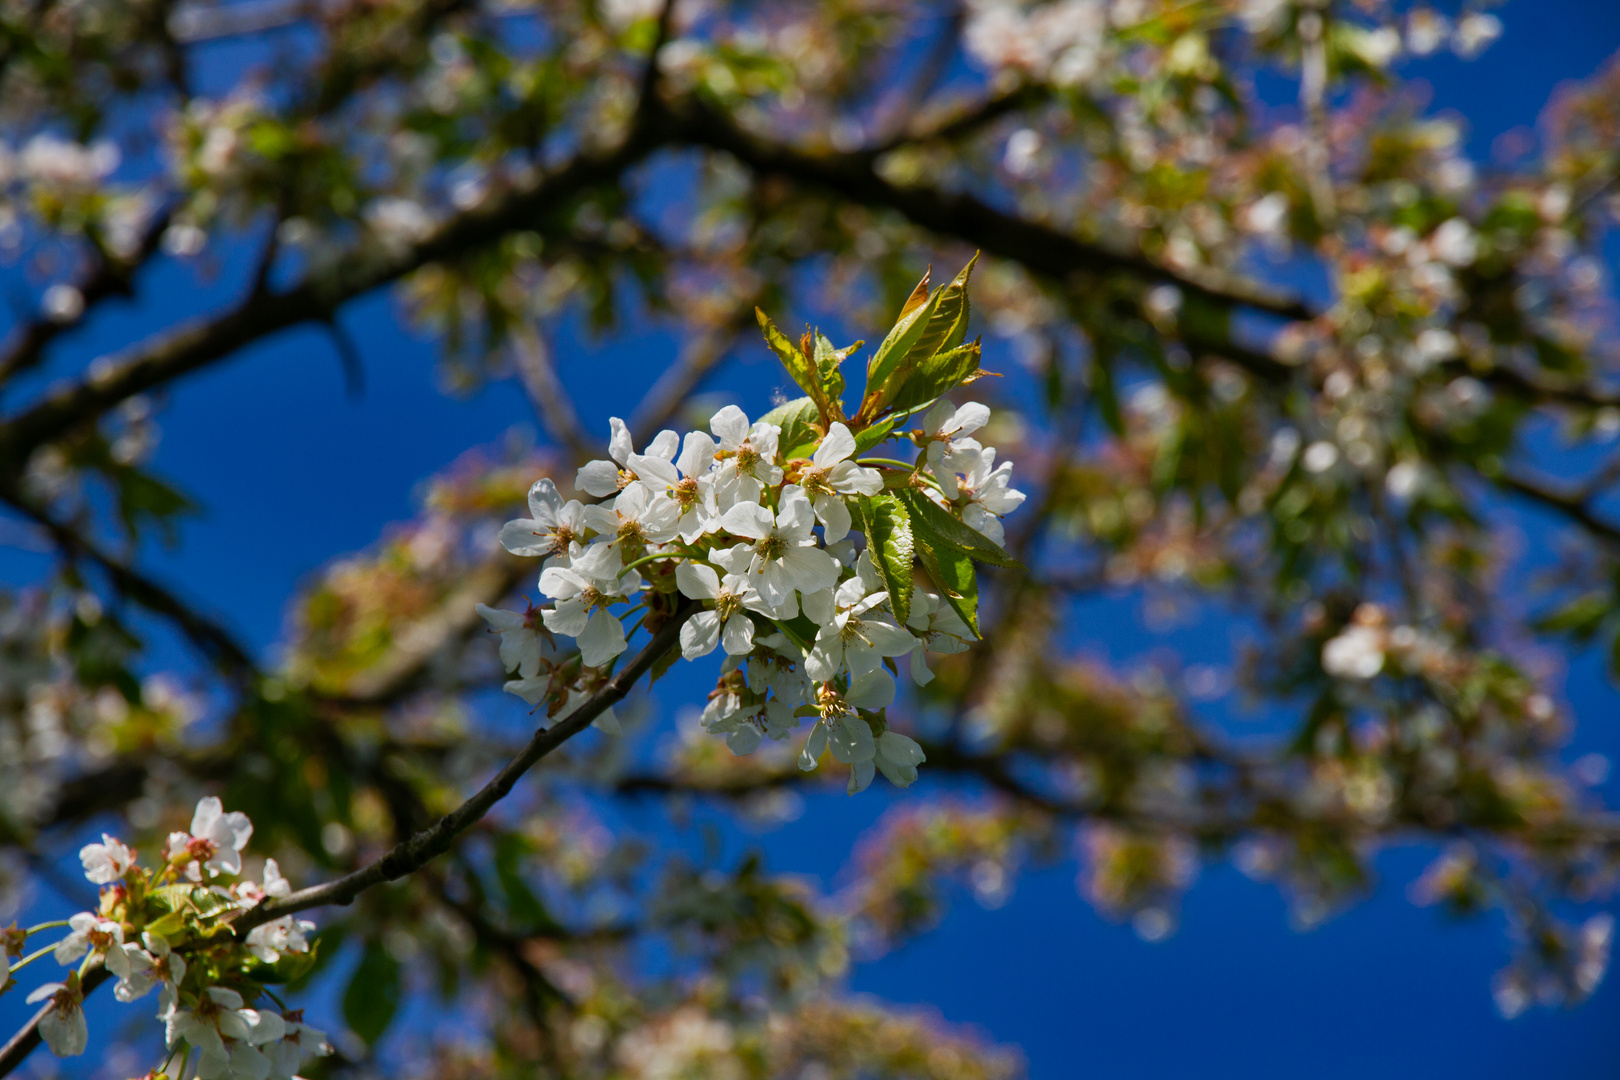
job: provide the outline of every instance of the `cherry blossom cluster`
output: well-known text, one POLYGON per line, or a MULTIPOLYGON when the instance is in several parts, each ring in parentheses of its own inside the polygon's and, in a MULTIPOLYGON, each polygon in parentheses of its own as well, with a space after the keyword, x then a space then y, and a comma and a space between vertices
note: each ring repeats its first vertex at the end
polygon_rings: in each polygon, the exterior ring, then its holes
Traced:
MULTIPOLYGON (((914 740, 888 728, 883 711, 897 695, 893 675, 902 659, 918 685, 932 680, 925 654, 964 651, 974 633, 947 597, 912 585, 912 550, 885 550, 859 529, 886 491, 916 492, 999 550, 1004 538, 1001 518, 1025 499, 1010 483, 1011 467, 972 437, 989 419, 989 409, 975 402, 956 408, 941 398, 906 435, 918 451, 914 462, 861 458, 856 434, 844 422, 832 422, 801 445, 807 456, 785 457, 781 409, 753 424, 736 405, 718 411, 707 432, 662 432, 640 453, 623 421, 613 418, 609 460, 592 461, 579 470, 574 487, 597 503, 563 499, 550 479, 538 481, 529 492, 530 517, 506 523, 499 540, 511 553, 545 559, 537 587, 551 603, 520 613, 481 606, 479 611, 502 636, 501 658, 517 676, 504 687, 557 720, 578 706, 627 644, 626 618, 672 608, 676 594, 702 606, 680 630, 681 656, 692 661, 723 650, 722 674, 703 714, 703 725, 741 756, 767 739, 784 740, 807 718, 813 721, 799 764, 813 770, 824 751, 850 768, 849 792, 864 790, 878 770, 902 788, 914 781, 925 754, 914 740), (553 634, 574 638, 579 658, 558 657, 553 634), (898 586, 908 593, 900 604, 892 594, 898 586)), ((618 731, 611 711, 596 720, 599 727, 618 731)))
POLYGON ((171 833, 156 868, 140 867, 135 850, 110 834, 82 848, 80 856, 87 879, 102 888, 99 909, 35 927, 0 929, 0 993, 15 984, 10 974, 47 955, 70 970, 64 981, 43 984, 28 994, 29 1003, 50 1003, 38 1027, 42 1038, 59 1058, 85 1053, 90 1035, 82 1009, 84 981, 94 966, 104 967, 116 980, 113 996, 127 1004, 158 990, 158 1018, 165 1025, 168 1060, 153 1073, 166 1072, 169 1062, 196 1057, 193 1075, 201 1080, 290 1080, 308 1056, 331 1053, 325 1034, 302 1023, 302 1011, 264 1007, 262 983, 294 976, 314 958, 307 936, 315 924, 287 915, 258 926, 239 939, 230 931, 232 917, 270 897, 286 897, 292 890, 273 858, 265 861, 262 883, 243 878, 242 853, 254 829, 245 813, 225 811, 218 797, 205 797, 197 805, 189 832, 171 833), (60 927, 69 931, 61 940, 28 953, 27 942, 33 936, 60 927))

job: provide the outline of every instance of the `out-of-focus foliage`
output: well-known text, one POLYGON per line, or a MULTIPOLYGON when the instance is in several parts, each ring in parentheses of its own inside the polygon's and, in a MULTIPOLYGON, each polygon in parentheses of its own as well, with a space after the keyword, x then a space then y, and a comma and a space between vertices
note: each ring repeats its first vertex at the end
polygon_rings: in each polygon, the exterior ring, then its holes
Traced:
POLYGON ((1579 721, 1559 698, 1558 658, 1592 642, 1620 659, 1620 397, 1606 241, 1620 209, 1620 63, 1549 102, 1537 140, 1505 164, 1469 161, 1459 120, 1427 113, 1402 64, 1443 49, 1474 58, 1501 30, 1490 11, 1361 0, 839 0, 196 2, 87 0, 0 8, 0 246, 37 305, 0 351, 0 489, 11 530, 58 553, 51 574, 0 599, 0 918, 17 910, 38 865, 94 821, 153 851, 206 792, 253 816, 256 848, 301 883, 352 871, 453 807, 513 752, 516 708, 474 608, 533 588, 493 538, 538 475, 569 479, 598 449, 561 389, 570 362, 549 343, 567 318, 608 336, 657 321, 683 342, 661 381, 620 408, 641 445, 668 420, 706 420, 705 379, 743 350, 760 357, 756 305, 795 338, 803 312, 835 310, 851 336, 892 324, 923 268, 980 259, 969 296, 993 377, 968 388, 997 407, 987 438, 1017 460, 1032 498, 1008 523, 1007 547, 1029 568, 982 575, 979 642, 889 714, 924 745, 929 775, 872 826, 840 891, 826 896, 756 860, 693 867, 660 852, 609 810, 617 800, 710 801, 760 829, 799 813, 806 777, 776 743, 741 759, 682 719, 632 726, 632 749, 592 736, 549 763, 447 856, 339 911, 322 912, 317 981, 350 970, 331 1075, 407 1057, 431 1075, 1001 1077, 1019 1071, 1015 1055, 842 991, 850 966, 932 926, 962 890, 994 906, 1028 864, 1072 861, 1084 901, 1158 939, 1202 861, 1226 859, 1282 888, 1307 926, 1367 894, 1380 848, 1409 841, 1444 845, 1412 895, 1454 913, 1505 912, 1516 950, 1494 989, 1505 1013, 1590 995, 1607 965, 1620 824, 1593 796, 1603 762, 1563 753, 1579 721), (168 539, 207 492, 180 492, 148 467, 162 412, 151 394, 295 324, 323 325, 351 377, 357 352, 335 317, 349 301, 387 286, 441 347, 448 386, 520 379, 548 436, 544 451, 474 449, 426 486, 419 516, 326 568, 289 602, 284 648, 260 658, 131 562, 142 538, 168 539), (56 341, 170 261, 234 282, 232 303, 74 367, 56 341), (1226 664, 1180 667, 1159 654, 1109 669, 1095 603, 1136 604, 1152 629, 1217 612, 1245 636, 1226 664), (1248 709, 1287 719, 1274 739, 1236 738, 1220 720, 1248 709), (171 629, 203 662, 164 673, 146 648, 171 629), (414 994, 462 1022, 403 1030, 397 1005, 414 994), (1296 104, 1262 106, 1258 78, 1296 88, 1296 104), (1547 543, 1523 552, 1511 540, 1528 510, 1547 543))

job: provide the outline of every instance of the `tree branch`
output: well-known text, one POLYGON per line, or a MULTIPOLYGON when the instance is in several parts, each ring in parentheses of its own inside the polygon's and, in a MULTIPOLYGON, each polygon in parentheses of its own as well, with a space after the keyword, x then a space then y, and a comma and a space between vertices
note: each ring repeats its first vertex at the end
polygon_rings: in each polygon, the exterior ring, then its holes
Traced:
POLYGON ((552 438, 563 445, 582 462, 601 455, 602 451, 584 432, 572 402, 557 373, 549 345, 539 325, 524 323, 515 328, 509 335, 514 363, 525 391, 552 438))
POLYGON ((66 321, 37 317, 22 329, 0 362, 0 389, 8 384, 18 375, 35 367, 42 361, 46 347, 61 334, 81 326, 99 302, 113 295, 131 296, 133 276, 157 250, 171 218, 167 210, 157 214, 149 225, 133 255, 128 260, 116 261, 104 255, 98 255, 94 269, 75 286, 83 299, 83 310, 74 318, 66 321))
POLYGON ((422 267, 485 246, 512 231, 534 228, 536 220, 556 211, 559 205, 619 176, 666 141, 659 124, 637 123, 619 147, 602 154, 582 156, 541 179, 452 218, 419 243, 387 252, 368 249, 354 251, 318 280, 308 280, 288 290, 252 296, 227 313, 199 319, 148 340, 109 361, 105 372, 53 394, 0 425, 0 473, 19 470, 32 450, 101 415, 128 398, 225 359, 245 345, 301 323, 324 320, 337 306, 422 267))
MULTIPOLYGON (((18 1067, 42 1041, 39 1024, 54 1005, 48 1001, 36 1013, 27 1024, 16 1033, 0 1050, 0 1077, 5 1077, 18 1067)), ((81 984, 83 993, 86 997, 111 977, 111 971, 96 963, 84 977, 81 984)))
POLYGON ((316 907, 351 903, 359 894, 375 886, 411 874, 451 847, 457 837, 478 821, 513 788, 518 779, 544 757, 590 725, 595 718, 626 696, 640 676, 645 673, 666 653, 677 646, 680 627, 698 608, 688 603, 658 631, 632 661, 575 711, 551 728, 538 731, 521 752, 503 767, 482 789, 455 810, 362 869, 331 882, 301 890, 285 898, 266 900, 233 923, 239 934, 277 918, 316 907))
MULTIPOLYGON (((526 746, 477 793, 452 812, 362 869, 326 884, 303 889, 284 898, 265 900, 232 922, 238 935, 280 917, 324 905, 345 905, 370 888, 412 874, 449 849, 460 835, 482 819, 538 761, 589 726, 595 718, 626 696, 635 683, 665 654, 678 646, 680 629, 698 607, 688 602, 657 631, 634 659, 575 711, 549 729, 538 730, 526 746)), ((0 1078, 10 1074, 40 1042, 39 1022, 50 1010, 47 1004, 0 1051, 0 1078)), ((83 992, 87 995, 108 978, 105 969, 98 966, 85 979, 83 992)))
POLYGON ((122 561, 102 550, 94 541, 54 518, 8 485, 0 485, 0 498, 39 524, 68 557, 88 559, 103 571, 120 594, 173 624, 200 651, 233 676, 245 679, 257 676, 257 666, 249 653, 223 625, 197 612, 164 586, 122 561))
POLYGON ((1610 544, 1620 543, 1620 527, 1600 517, 1592 507, 1592 493, 1558 489, 1550 484, 1519 473, 1505 472, 1494 479, 1499 486, 1559 512, 1610 544))
POLYGON ((1310 319, 1315 313, 1299 299, 1218 271, 1176 272, 1137 253, 1082 240, 1061 231, 999 210, 969 194, 947 192, 924 186, 900 186, 883 179, 876 170, 877 155, 870 150, 847 153, 812 153, 754 136, 694 97, 669 105, 675 138, 727 153, 755 171, 817 186, 859 203, 895 210, 913 223, 940 234, 955 237, 1065 283, 1075 274, 1126 274, 1147 281, 1165 282, 1224 306, 1241 306, 1289 319, 1310 319))

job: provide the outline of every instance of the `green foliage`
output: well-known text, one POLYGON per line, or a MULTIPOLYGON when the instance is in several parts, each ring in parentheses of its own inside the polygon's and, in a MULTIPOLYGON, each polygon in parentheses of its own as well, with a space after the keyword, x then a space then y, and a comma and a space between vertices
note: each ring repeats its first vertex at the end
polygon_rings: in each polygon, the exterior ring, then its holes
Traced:
POLYGON ((861 527, 866 534, 870 550, 874 552, 873 561, 882 577, 895 618, 903 625, 910 616, 913 587, 913 562, 915 555, 915 545, 909 516, 904 506, 893 495, 861 496, 859 502, 861 527))
POLYGON ((909 512, 916 534, 935 550, 948 549, 970 555, 974 560, 996 566, 1020 570, 1025 569, 1018 560, 984 536, 944 510, 920 491, 908 488, 898 492, 898 496, 909 512))
POLYGON ((940 539, 923 532, 917 541, 916 546, 927 572, 948 604, 976 636, 980 635, 977 613, 978 599, 977 575, 970 555, 940 539))
POLYGON ((792 400, 776 407, 760 417, 760 422, 777 425, 781 430, 779 448, 785 460, 809 456, 821 436, 817 429, 819 418, 819 408, 810 397, 792 400))
POLYGON ((937 397, 977 372, 977 349, 970 358, 950 355, 965 337, 969 312, 967 284, 978 258, 976 254, 950 283, 929 293, 926 274, 903 308, 899 319, 868 362, 867 383, 857 420, 868 423, 895 409, 902 398, 920 404, 937 397), (961 371, 956 383, 949 382, 949 372, 961 371))
POLYGON ((403 991, 400 965, 379 940, 374 939, 367 942, 342 997, 343 1016, 350 1029, 368 1044, 375 1043, 387 1029, 399 1008, 403 991))

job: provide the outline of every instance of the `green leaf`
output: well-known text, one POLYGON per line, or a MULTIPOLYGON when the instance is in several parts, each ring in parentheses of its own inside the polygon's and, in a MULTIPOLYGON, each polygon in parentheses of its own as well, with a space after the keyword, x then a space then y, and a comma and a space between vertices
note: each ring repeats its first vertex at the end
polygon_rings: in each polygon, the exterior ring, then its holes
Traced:
POLYGON ((821 382, 830 404, 837 404, 840 416, 842 411, 841 400, 846 384, 841 368, 844 361, 864 345, 864 340, 859 340, 843 349, 835 349, 827 338, 818 331, 815 335, 815 363, 821 382))
POLYGON ((939 354, 928 361, 899 387, 888 406, 898 413, 908 413, 929 404, 944 394, 977 377, 980 365, 980 340, 972 342, 939 354))
MULTIPOLYGON (((862 415, 871 416, 882 407, 873 403, 879 399, 884 385, 898 366, 928 329, 929 321, 937 308, 944 290, 937 290, 922 304, 913 306, 913 301, 908 301, 907 308, 868 362, 867 382, 861 410, 862 415)), ((926 275, 918 289, 925 288, 928 279, 926 275)))
POLYGON ((909 511, 914 530, 919 538, 943 556, 945 550, 960 551, 981 562, 1014 569, 1024 569, 1021 563, 1000 547, 912 487, 896 492, 909 511))
POLYGON ((305 952, 283 954, 273 965, 255 961, 244 969, 248 976, 259 983, 273 985, 290 983, 303 978, 315 968, 322 940, 318 938, 310 943, 310 948, 305 952))
POLYGON ((939 354, 953 350, 964 340, 969 314, 967 283, 978 257, 977 253, 949 284, 935 291, 928 301, 901 319, 869 364, 868 381, 861 409, 862 415, 870 419, 890 408, 897 394, 905 384, 939 354))
POLYGON ((790 376, 806 393, 815 404, 821 415, 826 415, 827 396, 814 361, 780 331, 762 309, 756 307, 756 316, 768 345, 777 356, 790 376))
POLYGON ((354 1032, 368 1044, 374 1044, 386 1029, 397 1011, 401 997, 401 984, 399 964, 378 941, 369 941, 346 989, 342 1004, 345 1021, 354 1032))
POLYGON ((976 613, 978 595, 976 575, 971 558, 965 554, 942 548, 937 550, 920 537, 917 546, 926 571, 946 601, 970 629, 976 638, 980 636, 976 613))
POLYGON ((815 402, 807 397, 792 400, 776 407, 761 417, 759 421, 776 425, 781 428, 779 449, 784 460, 809 455, 822 434, 816 426, 820 414, 815 402))
POLYGON ((913 348, 913 353, 925 361, 939 353, 954 349, 964 341, 970 313, 967 284, 979 256, 975 254, 950 283, 941 290, 941 295, 935 310, 930 317, 923 336, 913 348))
POLYGON ((495 843, 495 856, 493 862, 497 881, 506 900, 506 911, 511 923, 531 933, 556 932, 563 929, 537 897, 522 874, 522 865, 533 857, 532 847, 523 837, 508 833, 500 836, 495 843))
POLYGON ((869 550, 874 554, 873 561, 884 581, 892 610, 902 626, 909 618, 914 581, 912 571, 915 548, 910 519, 904 506, 892 495, 860 496, 859 506, 869 550))
POLYGON ((854 434, 857 454, 862 454, 886 440, 890 435, 898 421, 898 417, 892 417, 884 421, 866 427, 854 434))
POLYGON ((1545 633, 1567 633, 1582 641, 1587 640, 1597 632, 1605 618, 1614 612, 1613 596, 1605 592, 1590 592, 1576 598, 1547 614, 1533 621, 1532 626, 1538 631, 1545 633))

